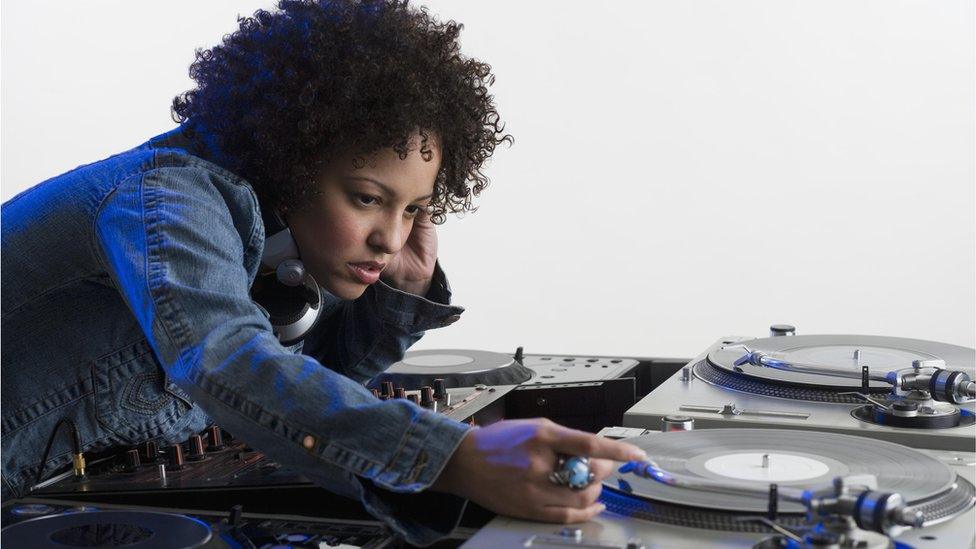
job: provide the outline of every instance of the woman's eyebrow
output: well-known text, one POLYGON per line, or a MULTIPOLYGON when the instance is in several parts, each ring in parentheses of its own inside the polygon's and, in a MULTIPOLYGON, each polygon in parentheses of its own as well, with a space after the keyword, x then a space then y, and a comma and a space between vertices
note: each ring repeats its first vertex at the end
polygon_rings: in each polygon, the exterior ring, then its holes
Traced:
MULTIPOLYGON (((345 176, 342 178, 349 180, 361 180, 370 182, 381 188, 387 196, 396 196, 397 194, 392 187, 373 178, 362 176, 345 176)), ((432 193, 416 198, 412 202, 430 199, 432 197, 432 193)))

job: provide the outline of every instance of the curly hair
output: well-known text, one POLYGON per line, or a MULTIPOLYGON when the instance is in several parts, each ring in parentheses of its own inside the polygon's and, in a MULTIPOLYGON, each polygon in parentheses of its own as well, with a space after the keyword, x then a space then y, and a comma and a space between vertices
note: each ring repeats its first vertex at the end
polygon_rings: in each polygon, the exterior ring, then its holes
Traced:
POLYGON ((514 141, 505 131, 487 88, 495 82, 489 65, 460 54, 458 39, 462 26, 454 21, 438 22, 425 8, 415 9, 399 0, 280 0, 275 11, 258 10, 252 17, 238 17, 239 29, 223 38, 221 45, 197 51, 189 72, 197 87, 173 98, 173 117, 199 145, 217 150, 223 166, 250 181, 262 204, 283 213, 303 202, 322 169, 342 154, 358 157, 391 146, 403 159, 410 150, 410 137, 420 132, 420 151, 426 161, 431 158, 430 137, 441 147, 442 160, 435 182, 430 211, 433 222, 442 223, 447 212, 460 213, 474 210, 472 201, 489 183, 481 168, 499 143, 514 141))

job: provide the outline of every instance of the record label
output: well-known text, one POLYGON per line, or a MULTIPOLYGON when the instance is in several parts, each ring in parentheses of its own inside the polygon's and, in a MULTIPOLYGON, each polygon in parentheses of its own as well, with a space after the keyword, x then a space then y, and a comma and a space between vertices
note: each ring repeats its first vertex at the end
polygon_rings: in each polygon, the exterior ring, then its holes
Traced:
POLYGON ((755 452, 737 452, 713 457, 702 463, 705 469, 721 477, 737 480, 772 482, 778 483, 804 481, 824 476, 831 468, 824 462, 813 457, 781 453, 768 453, 757 451, 755 452))

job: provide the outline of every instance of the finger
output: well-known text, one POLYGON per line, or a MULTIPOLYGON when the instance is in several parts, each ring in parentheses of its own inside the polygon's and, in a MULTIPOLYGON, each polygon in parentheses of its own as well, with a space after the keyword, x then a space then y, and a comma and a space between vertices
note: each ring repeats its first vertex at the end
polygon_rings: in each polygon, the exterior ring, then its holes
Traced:
POLYGON ((642 449, 630 444, 614 440, 598 437, 592 434, 563 427, 557 426, 556 438, 550 445, 557 452, 580 456, 587 456, 591 458, 602 458, 621 462, 646 459, 646 454, 642 449))
POLYGON ((594 474, 594 483, 598 483, 615 472, 617 468, 616 462, 612 460, 600 459, 590 459, 589 463, 591 472, 594 474))
POLYGON ((544 507, 535 518, 540 521, 559 523, 577 523, 586 522, 592 519, 606 509, 605 505, 601 503, 595 503, 583 509, 580 509, 567 507, 551 506, 544 507))
MULTIPOLYGON (((540 489, 539 499, 547 505, 559 507, 570 507, 582 509, 592 505, 600 496, 603 487, 600 481, 596 478, 585 488, 581 490, 573 490, 563 485, 554 484, 547 479, 540 485, 535 486, 540 489)), ((606 460, 600 460, 612 471, 614 462, 606 460)))

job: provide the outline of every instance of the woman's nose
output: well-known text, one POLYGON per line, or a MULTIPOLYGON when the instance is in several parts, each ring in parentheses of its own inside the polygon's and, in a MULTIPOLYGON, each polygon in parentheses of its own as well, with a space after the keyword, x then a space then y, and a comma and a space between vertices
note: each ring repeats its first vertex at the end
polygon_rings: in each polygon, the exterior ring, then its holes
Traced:
POLYGON ((371 232, 367 242, 372 247, 386 254, 394 254, 398 252, 403 245, 403 239, 402 237, 404 228, 401 222, 397 221, 393 222, 384 223, 374 228, 371 232))

